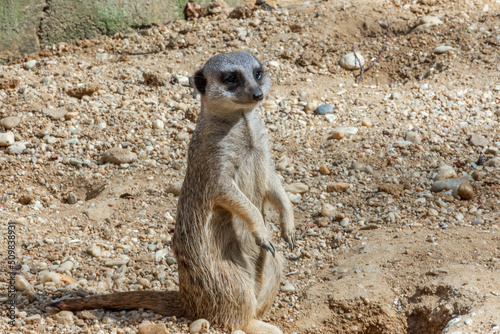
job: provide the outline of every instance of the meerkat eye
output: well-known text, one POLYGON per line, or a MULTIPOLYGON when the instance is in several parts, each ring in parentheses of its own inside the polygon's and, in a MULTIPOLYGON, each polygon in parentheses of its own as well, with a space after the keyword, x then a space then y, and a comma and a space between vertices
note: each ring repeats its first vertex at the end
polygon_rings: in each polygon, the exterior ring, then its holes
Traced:
POLYGON ((226 76, 224 80, 225 82, 233 84, 237 82, 237 78, 235 74, 230 74, 226 76))
POLYGON ((260 80, 262 77, 263 72, 261 70, 257 70, 255 74, 255 78, 258 80, 260 80))

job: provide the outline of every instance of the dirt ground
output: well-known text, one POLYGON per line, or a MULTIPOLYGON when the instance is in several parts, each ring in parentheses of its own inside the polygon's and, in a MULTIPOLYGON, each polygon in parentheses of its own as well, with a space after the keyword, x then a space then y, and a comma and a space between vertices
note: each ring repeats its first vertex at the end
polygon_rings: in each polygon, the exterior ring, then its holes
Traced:
MULTIPOLYGON (((249 51, 265 63, 274 85, 260 112, 269 132, 273 156, 295 208, 297 248, 290 252, 275 230, 275 243, 286 258, 282 288, 265 320, 280 327, 284 333, 500 333, 500 4, 496 1, 381 1, 326 1, 273 12, 251 7, 228 15, 230 9, 195 21, 158 24, 135 35, 61 43, 0 67, 0 139, 10 131, 15 141, 0 146, 0 213, 3 236, 0 240, 0 331, 22 333, 137 333, 140 326, 144 334, 150 322, 166 325, 159 333, 188 333, 190 320, 164 317, 145 310, 113 312, 99 310, 56 315, 46 305, 61 298, 116 291, 177 289, 178 277, 171 247, 178 190, 185 171, 187 147, 199 109, 199 99, 194 97, 186 79, 213 54, 238 50, 249 51), (357 85, 360 71, 348 71, 339 66, 339 59, 355 47, 369 65, 386 43, 386 49, 357 85), (17 270, 14 327, 9 326, 9 280, 11 269, 17 270), (15 266, 8 265, 8 226, 15 226, 15 266), (104 152, 119 147, 128 150, 112 164, 104 152), (333 107, 333 113, 318 115, 315 108, 323 103, 333 107), (464 187, 436 189, 443 181, 464 187)), ((277 213, 270 209, 266 217, 274 230, 277 213)), ((208 333, 225 333, 217 325, 208 333)))

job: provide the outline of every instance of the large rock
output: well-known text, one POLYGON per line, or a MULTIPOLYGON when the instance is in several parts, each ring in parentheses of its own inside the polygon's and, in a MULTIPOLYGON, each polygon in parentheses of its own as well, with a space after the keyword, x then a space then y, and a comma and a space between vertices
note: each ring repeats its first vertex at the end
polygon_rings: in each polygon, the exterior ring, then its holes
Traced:
POLYGON ((20 118, 13 116, 9 116, 11 117, 6 117, 0 120, 0 126, 2 126, 6 129, 9 130, 19 125, 20 121, 21 121, 20 118))

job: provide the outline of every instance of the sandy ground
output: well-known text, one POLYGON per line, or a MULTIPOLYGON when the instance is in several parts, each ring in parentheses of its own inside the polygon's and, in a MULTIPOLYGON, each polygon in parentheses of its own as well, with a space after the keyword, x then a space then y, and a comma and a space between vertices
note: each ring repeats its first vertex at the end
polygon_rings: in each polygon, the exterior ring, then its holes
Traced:
MULTIPOLYGON (((161 333, 188 333, 190 320, 164 317, 145 310, 121 312, 89 311, 55 315, 46 306, 52 301, 66 297, 127 290, 176 290, 177 273, 170 242, 175 225, 178 183, 184 178, 186 150, 200 106, 186 80, 213 54, 238 50, 252 52, 267 66, 274 85, 260 113, 268 128, 275 164, 283 179, 295 209, 297 248, 291 253, 275 231, 275 243, 287 259, 282 290, 265 319, 288 333, 500 333, 500 4, 496 1, 417 1, 322 2, 287 10, 268 12, 257 8, 238 11, 239 19, 220 14, 194 21, 159 24, 136 35, 62 43, 0 67, 0 137, 8 141, 0 149, 0 212, 3 236, 0 240, 0 327, 2 332, 33 333, 134 333, 151 322, 166 324, 161 333), (378 55, 387 38, 387 26, 390 36, 380 59, 358 80, 360 71, 349 71, 339 67, 339 59, 354 47, 368 63, 378 55), (18 272, 15 287, 15 327, 9 326, 9 281, 11 269, 18 272), (9 226, 15 226, 15 264, 8 265, 9 226), (104 161, 113 147, 127 150, 112 163, 104 161), (333 106, 333 113, 317 116, 316 107, 323 104, 333 106), (462 189, 436 189, 445 182, 463 185, 462 189)), ((278 214, 269 209, 267 219, 274 229, 278 214)), ((208 333, 224 333, 223 328, 213 327, 208 333)))

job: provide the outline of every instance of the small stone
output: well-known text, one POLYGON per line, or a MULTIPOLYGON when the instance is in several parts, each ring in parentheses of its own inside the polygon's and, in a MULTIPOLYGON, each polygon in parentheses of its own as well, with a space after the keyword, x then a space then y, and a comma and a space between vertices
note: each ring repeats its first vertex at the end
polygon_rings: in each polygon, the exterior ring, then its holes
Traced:
POLYGON ((130 260, 130 258, 129 257, 125 255, 121 255, 120 257, 113 259, 109 259, 105 261, 104 265, 107 267, 119 266, 126 265, 130 260))
POLYGON ((59 266, 56 271, 60 273, 69 273, 73 267, 73 265, 74 265, 72 261, 66 261, 59 266))
POLYGON ((302 198, 301 194, 297 193, 298 194, 287 193, 289 200, 294 204, 300 204, 302 200, 302 198))
POLYGON ((349 218, 346 217, 342 219, 340 223, 341 227, 347 227, 349 224, 349 218))
POLYGON ((117 148, 112 148, 108 150, 102 155, 102 159, 106 162, 108 162, 118 164, 132 163, 133 162, 137 159, 137 155, 129 150, 127 149, 120 148, 116 147, 117 148))
POLYGON ((177 82, 181 85, 188 86, 189 84, 189 78, 185 76, 180 75, 176 76, 176 78, 177 82))
POLYGON ((246 334, 244 331, 240 330, 235 330, 237 331, 234 331, 230 334, 246 334))
POLYGON ((332 131, 332 134, 336 132, 340 132, 344 133, 345 136, 354 135, 358 133, 359 129, 355 127, 342 127, 338 128, 334 128, 332 131))
POLYGON ((170 334, 170 332, 166 327, 164 323, 157 323, 159 324, 150 323, 149 321, 145 324, 141 324, 139 327, 138 334, 170 334))
POLYGON ((33 315, 29 317, 25 318, 26 323, 40 323, 41 321, 41 316, 40 314, 36 314, 34 315, 33 315))
POLYGON ((4 133, 0 133, 0 146, 8 146, 12 145, 15 141, 15 137, 13 133, 11 132, 6 132, 4 133))
POLYGON ((333 192, 333 191, 337 192, 341 192, 345 191, 351 187, 351 184, 344 182, 332 182, 334 183, 329 183, 327 186, 327 191, 329 192, 333 192))
POLYGON ((92 95, 92 94, 100 89, 100 86, 97 84, 89 84, 87 85, 79 86, 72 88, 67 89, 66 92, 67 95, 73 97, 82 99, 81 98, 84 96, 92 95))
POLYGON ((23 153, 26 148, 26 143, 24 142, 15 142, 7 148, 7 151, 12 155, 18 155, 23 153))
POLYGON ((405 140, 413 143, 418 145, 421 144, 421 137, 418 133, 411 131, 409 131, 406 135, 406 136, 405 140))
POLYGON ((373 174, 373 172, 374 172, 372 167, 368 165, 363 169, 363 172, 369 174, 373 174))
POLYGON ((23 195, 19 198, 19 202, 23 205, 28 205, 32 203, 33 201, 33 199, 31 195, 23 195))
POLYGON ((309 191, 309 186, 305 185, 307 184, 296 182, 298 183, 294 183, 290 184, 284 186, 285 191, 289 192, 293 194, 303 194, 309 191))
POLYGON ((469 200, 473 198, 474 198, 475 194, 473 189, 471 185, 467 182, 464 182, 458 187, 457 192, 458 196, 462 199, 469 200))
POLYGON ((34 68, 37 62, 36 60, 30 60, 24 63, 24 68, 28 70, 33 68, 33 66, 34 68))
POLYGON ((60 108, 43 108, 42 111, 43 114, 55 120, 61 119, 65 117, 67 113, 67 110, 60 108))
POLYGON ((472 319, 467 319, 464 321, 465 325, 466 325, 470 326, 473 322, 472 319))
POLYGON ((100 257, 102 254, 100 247, 94 244, 92 244, 88 247, 87 252, 87 253, 95 257, 100 257))
POLYGON ((372 127, 373 125, 372 121, 368 118, 363 118, 362 122, 362 126, 368 127, 372 127))
POLYGON ((389 98, 393 100, 400 99, 402 96, 403 95, 399 92, 393 92, 390 96, 389 98))
POLYGON ((185 132, 182 132, 182 131, 178 133, 175 138, 178 141, 187 141, 189 138, 189 133, 185 132))
POLYGON ((164 128, 164 122, 160 120, 154 120, 152 123, 153 130, 154 129, 159 130, 163 130, 164 128))
POLYGON ((39 280, 42 284, 44 284, 48 282, 51 282, 57 285, 63 285, 63 283, 61 279, 60 274, 53 272, 47 271, 49 270, 46 270, 42 271, 38 274, 39 280))
POLYGON ((152 72, 147 72, 143 73, 144 82, 148 85, 155 86, 162 86, 166 85, 169 80, 167 76, 163 73, 159 71, 150 71, 152 72))
POLYGON ((192 322, 189 328, 189 333, 192 334, 198 334, 207 333, 210 327, 210 323, 205 319, 199 319, 193 322, 192 322))
POLYGON ((456 172, 452 166, 447 165, 443 165, 439 167, 437 175, 434 178, 435 181, 438 181, 452 178, 456 176, 457 175, 456 172))
POLYGON ((330 114, 334 112, 334 108, 332 105, 326 104, 325 104, 318 106, 315 110, 315 114, 317 115, 321 115, 330 114))
POLYGON ((53 319, 58 323, 64 325, 69 325, 73 324, 74 320, 74 317, 73 312, 69 311, 62 311, 58 313, 54 315, 53 314, 53 319))
POLYGON ((174 195, 175 196, 179 196, 180 194, 183 182, 181 180, 180 182, 176 182, 171 184, 171 185, 167 187, 166 192, 174 195))
MULTIPOLYGON (((19 84, 20 82, 19 78, 15 77, 6 77, 0 76, 0 89, 12 89, 16 88, 19 84)), ((0 101, 0 108, 2 104, 0 101)))
POLYGON ((397 141, 393 143, 393 146, 397 148, 401 148, 402 149, 407 148, 414 144, 413 142, 404 140, 406 141, 397 141))
POLYGON ((472 134, 470 139, 470 143, 474 146, 476 146, 483 147, 488 145, 488 139, 481 135, 473 134, 472 134))
POLYGON ((21 120, 20 118, 13 116, 8 116, 10 117, 6 117, 0 120, 0 126, 2 126, 6 129, 9 130, 15 127, 20 124, 21 120))
POLYGON ((432 16, 421 16, 419 22, 421 24, 427 24, 438 25, 443 23, 438 17, 432 16))
POLYGON ((355 52, 349 52, 342 57, 339 62, 339 65, 343 68, 347 70, 353 70, 360 69, 364 64, 364 58, 360 53, 356 52, 356 57, 354 53, 355 52))
POLYGON ((336 207, 328 203, 324 203, 322 206, 321 212, 322 216, 327 217, 334 217, 336 213, 336 207))
POLYGON ((30 291, 31 292, 34 290, 32 286, 27 280, 24 276, 20 275, 16 275, 15 278, 14 286, 16 289, 17 290, 22 292, 26 291, 30 291))
POLYGON ((350 168, 353 170, 358 170, 360 171, 364 169, 365 167, 365 165, 361 163, 354 161, 353 161, 350 168))
POLYGON ((280 292, 291 292, 295 291, 295 288, 293 284, 289 282, 288 282, 283 286, 282 286, 280 290, 282 291, 280 292))
POLYGON ((77 196, 72 192, 70 192, 67 197, 67 202, 70 204, 76 204, 78 200, 77 196))
POLYGON ((337 140, 343 139, 346 135, 343 131, 339 130, 335 130, 337 131, 333 131, 331 135, 331 138, 337 140))
POLYGON ((434 49, 434 53, 439 54, 443 54, 448 52, 452 50, 454 50, 454 48, 450 46, 444 45, 440 45, 434 49))
POLYGON ((494 157, 496 158, 489 159, 489 160, 485 162, 484 166, 487 167, 500 167, 500 157, 494 157))
POLYGON ((323 175, 330 175, 331 172, 329 170, 325 165, 321 165, 319 169, 320 173, 323 175))

